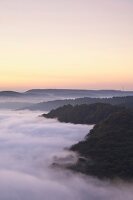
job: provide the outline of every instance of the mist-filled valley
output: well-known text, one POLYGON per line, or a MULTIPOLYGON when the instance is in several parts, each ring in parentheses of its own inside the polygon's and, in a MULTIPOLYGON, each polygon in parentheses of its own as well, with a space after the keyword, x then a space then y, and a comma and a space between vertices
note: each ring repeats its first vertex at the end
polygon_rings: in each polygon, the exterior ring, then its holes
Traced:
POLYGON ((0 0, 0 200, 133 200, 133 55, 133 0, 11 0, 0 0))
POLYGON ((50 167, 53 161, 54 156, 64 156, 68 154, 63 148, 68 146, 84 137, 88 130, 88 127, 79 125, 77 126, 69 124, 61 124, 55 120, 46 120, 39 117, 39 113, 25 112, 3 111, 0 115, 0 178, 2 181, 0 187, 0 199, 4 200, 5 199, 15 200, 16 199, 40 199, 38 200, 47 199, 62 199, 63 197, 67 199, 73 199, 77 196, 79 196, 76 187, 82 191, 84 189, 82 185, 83 184, 75 186, 73 193, 72 190, 73 185, 71 181, 75 182, 74 181, 76 177, 79 182, 78 177, 70 175, 66 172, 58 172, 58 170, 55 170, 50 167))
MULTIPOLYGON (((84 139, 85 137, 93 127, 93 125, 85 125, 66 123, 62 123, 54 119, 47 119, 42 117, 43 111, 16 110, 14 99, 3 97, 2 102, 14 103, 14 107, 6 109, 4 108, 0 110, 0 188, 0 200, 43 200, 56 200, 54 199, 63 200, 107 200, 131 200, 133 195, 133 185, 118 179, 112 181, 108 180, 102 180, 66 169, 57 165, 61 163, 62 166, 68 165, 74 162, 77 162, 78 154, 68 150, 72 145, 84 139)), ((20 102, 27 103, 27 99, 18 97, 20 102)), ((32 103, 37 100, 33 98, 30 98, 32 103)), ((42 98, 45 102, 48 99, 42 98)), ((30 104, 29 99, 28 102, 30 104)))

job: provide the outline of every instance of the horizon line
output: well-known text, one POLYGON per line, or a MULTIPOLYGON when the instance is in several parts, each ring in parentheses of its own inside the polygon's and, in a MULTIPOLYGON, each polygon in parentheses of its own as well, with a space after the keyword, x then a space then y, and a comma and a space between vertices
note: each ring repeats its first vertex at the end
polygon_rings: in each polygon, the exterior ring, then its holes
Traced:
POLYGON ((83 89, 77 88, 28 88, 30 89, 25 90, 27 89, 21 90, 16 90, 8 89, 10 90, 6 89, 0 90, 0 92, 14 92, 23 93, 34 90, 67 90, 74 91, 72 90, 77 91, 113 91, 128 92, 133 92, 133 90, 129 90, 123 89, 125 90, 119 89, 102 89, 104 88, 98 89, 85 89, 81 88, 83 89))

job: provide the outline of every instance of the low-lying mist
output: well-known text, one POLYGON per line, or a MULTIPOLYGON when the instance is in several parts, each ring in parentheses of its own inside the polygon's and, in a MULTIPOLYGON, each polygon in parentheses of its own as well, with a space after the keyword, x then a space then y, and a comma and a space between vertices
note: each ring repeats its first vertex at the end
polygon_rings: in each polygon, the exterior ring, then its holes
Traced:
POLYGON ((15 96, 9 97, 11 96, 7 97, 0 96, 0 110, 6 110, 4 109, 8 110, 6 109, 12 110, 21 109, 29 107, 37 103, 50 101, 55 100, 62 100, 66 98, 67 97, 60 96, 62 97, 58 96, 50 95, 52 96, 37 95, 33 96, 31 95, 27 95, 29 96, 21 96, 17 97, 15 96))
POLYGON ((0 114, 0 182, 0 200, 72 200, 131 200, 133 195, 133 185, 125 184, 119 181, 117 183, 111 184, 109 181, 103 182, 96 179, 79 174, 76 174, 68 170, 51 167, 52 164, 55 157, 63 157, 70 154, 67 150, 64 150, 65 147, 68 147, 80 140, 84 138, 84 137, 93 126, 81 125, 76 125, 60 123, 55 120, 49 120, 38 116, 42 113, 37 112, 21 111, 1 111, 0 114))

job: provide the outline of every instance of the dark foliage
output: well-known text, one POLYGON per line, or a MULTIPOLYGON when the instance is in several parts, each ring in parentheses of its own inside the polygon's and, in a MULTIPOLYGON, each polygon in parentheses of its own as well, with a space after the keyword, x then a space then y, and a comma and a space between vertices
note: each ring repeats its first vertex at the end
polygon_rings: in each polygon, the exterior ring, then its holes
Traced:
POLYGON ((52 111, 46 115, 42 115, 49 118, 55 118, 55 117, 59 119, 59 121, 76 123, 85 124, 96 124, 94 127, 86 137, 85 139, 77 144, 72 146, 70 150, 78 152, 80 156, 78 162, 74 165, 68 167, 72 169, 89 175, 96 176, 100 178, 110 178, 112 179, 118 177, 127 180, 133 180, 133 111, 125 108, 125 107, 114 106, 109 104, 95 103, 97 104, 85 105, 76 105, 78 106, 67 105, 52 111))
POLYGON ((76 165, 75 165, 70 168, 89 175, 93 175, 102 178, 113 178, 117 177, 128 180, 133 179, 133 116, 132 112, 124 110, 126 111, 120 111, 112 114, 104 121, 96 125, 87 136, 84 141, 79 142, 78 144, 71 146, 71 150, 75 151, 85 158, 85 161, 79 160, 76 165))
POLYGON ((62 107, 56 108, 58 109, 53 110, 47 114, 42 115, 47 118, 57 118, 59 121, 68 123, 69 122, 77 124, 95 124, 105 119, 111 114, 117 111, 125 110, 125 108, 116 106, 113 106, 109 104, 95 103, 97 104, 93 104, 87 105, 85 104, 73 106, 71 105, 66 105, 62 107))

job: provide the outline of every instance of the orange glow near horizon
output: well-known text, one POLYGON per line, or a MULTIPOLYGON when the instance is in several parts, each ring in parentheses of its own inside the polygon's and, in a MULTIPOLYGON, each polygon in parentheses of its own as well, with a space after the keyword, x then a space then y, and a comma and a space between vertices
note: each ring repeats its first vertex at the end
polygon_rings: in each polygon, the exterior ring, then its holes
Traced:
POLYGON ((21 0, 13 0, 13 2, 7 0, 4 2, 0 2, 0 21, 1 25, 0 38, 0 90, 7 89, 11 89, 22 90, 32 88, 69 88, 92 89, 122 89, 123 87, 127 90, 133 90, 133 60, 132 56, 133 50, 133 20, 133 3, 129 0, 113 0, 109 2, 102 0, 70 0, 67 1, 63 0, 51 0, 48 2, 44 0, 33 1, 29 0, 19 1, 21 0))

